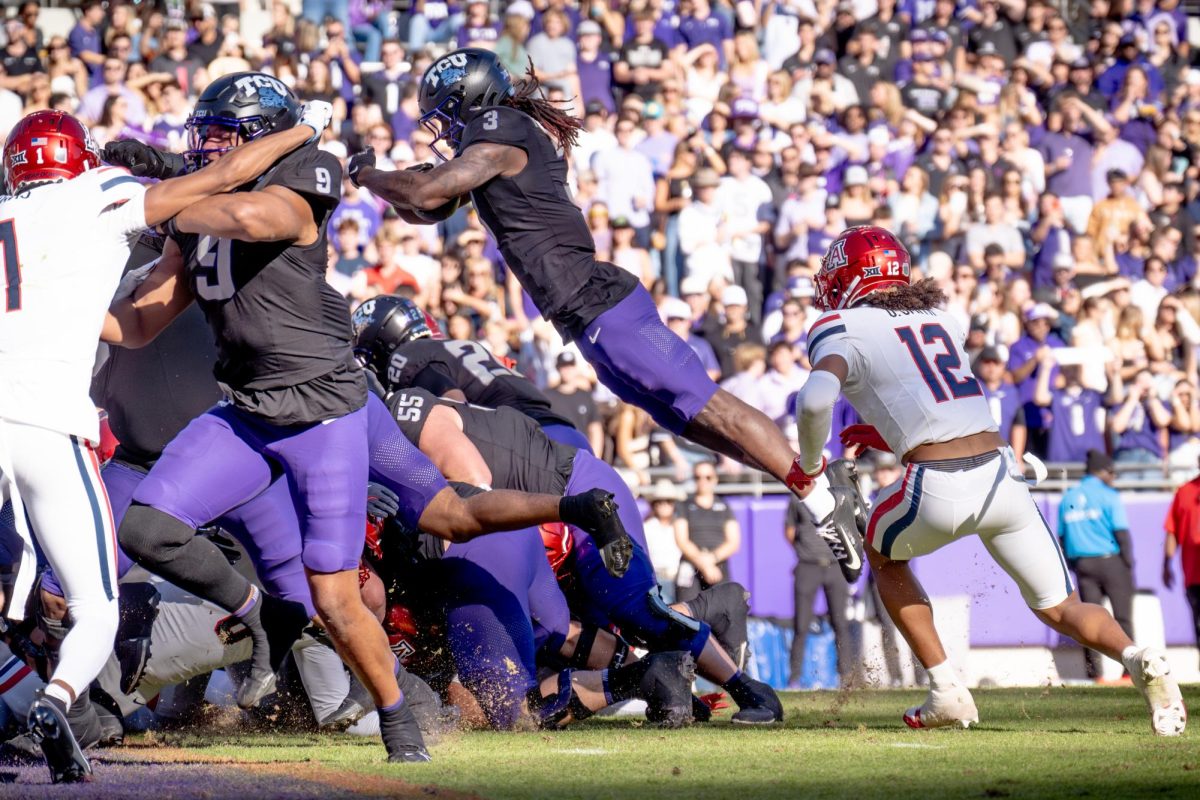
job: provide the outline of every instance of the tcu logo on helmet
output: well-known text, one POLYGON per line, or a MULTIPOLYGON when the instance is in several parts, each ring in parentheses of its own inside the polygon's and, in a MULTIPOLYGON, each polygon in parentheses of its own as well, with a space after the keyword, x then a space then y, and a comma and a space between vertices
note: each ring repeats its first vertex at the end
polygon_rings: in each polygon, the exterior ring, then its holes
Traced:
POLYGON ((442 82, 453 83, 462 80, 466 75, 467 56, 462 53, 453 53, 442 59, 434 65, 433 69, 429 70, 427 75, 426 80, 433 88, 437 88, 442 82))
POLYGON ((374 312, 376 303, 376 299, 368 299, 361 304, 354 312, 352 316, 352 324, 356 337, 360 335, 374 320, 374 312))
POLYGON ((287 97, 288 91, 285 85, 277 79, 271 76, 263 74, 255 74, 236 80, 235 84, 239 93, 249 96, 255 96, 260 94, 260 89, 266 89, 265 95, 275 95, 283 98, 287 97))

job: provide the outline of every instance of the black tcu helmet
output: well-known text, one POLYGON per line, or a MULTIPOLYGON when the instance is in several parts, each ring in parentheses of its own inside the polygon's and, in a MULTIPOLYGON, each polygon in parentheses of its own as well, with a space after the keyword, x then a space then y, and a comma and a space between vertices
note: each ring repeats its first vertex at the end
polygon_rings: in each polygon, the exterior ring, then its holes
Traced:
POLYGON ((401 345, 420 338, 441 338, 441 332, 436 323, 416 304, 410 299, 389 295, 381 295, 364 301, 354 311, 351 319, 355 340, 354 353, 363 366, 372 370, 382 380, 386 379, 388 363, 394 350, 401 345))
MULTIPOLYGON (((495 106, 513 93, 513 83, 508 71, 493 52, 477 48, 465 48, 451 52, 435 62, 425 72, 420 85, 418 97, 422 124, 436 136, 432 145, 446 139, 457 152, 464 128, 482 109, 495 106)), ((445 156, 434 146, 433 151, 444 160, 445 156)))
POLYGON ((270 75, 254 72, 239 72, 222 77, 210 83, 197 101, 194 109, 186 124, 189 140, 189 148, 186 154, 193 167, 202 166, 210 153, 221 153, 267 133, 291 128, 300 120, 301 103, 283 82, 270 75), (227 147, 203 148, 211 125, 236 131, 235 142, 227 147))

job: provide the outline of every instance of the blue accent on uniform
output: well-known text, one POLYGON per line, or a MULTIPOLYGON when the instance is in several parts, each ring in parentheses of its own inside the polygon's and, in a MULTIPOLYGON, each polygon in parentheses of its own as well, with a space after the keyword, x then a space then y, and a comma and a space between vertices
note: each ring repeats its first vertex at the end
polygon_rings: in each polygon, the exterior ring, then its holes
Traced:
POLYGON ((808 341, 808 351, 811 358, 816 358, 816 351, 819 344, 828 337, 837 334, 846 332, 846 328, 844 324, 839 324, 825 329, 808 341))
POLYGON ((1035 500, 1034 505, 1047 533, 1050 537, 1057 553, 1058 553, 1061 567, 1063 571, 1066 592, 1068 596, 1074 591, 1074 587, 1072 583, 1069 571, 1066 564, 1058 538, 1054 534, 1035 500))
POLYGON ((926 469, 918 465, 914 475, 911 504, 903 516, 895 521, 885 530, 882 542, 881 552, 886 558, 891 558, 891 548, 895 540, 915 519, 918 513, 922 494, 923 476, 926 469))
POLYGON ((98 552, 100 559, 99 565, 106 597, 110 601, 114 599, 114 594, 107 561, 108 543, 103 521, 104 517, 88 470, 81 452, 81 445, 77 437, 72 436, 73 450, 80 477, 85 486, 92 512, 98 552))
POLYGON ((109 179, 101 184, 101 190, 106 191, 124 183, 138 183, 137 179, 129 175, 123 175, 109 179))

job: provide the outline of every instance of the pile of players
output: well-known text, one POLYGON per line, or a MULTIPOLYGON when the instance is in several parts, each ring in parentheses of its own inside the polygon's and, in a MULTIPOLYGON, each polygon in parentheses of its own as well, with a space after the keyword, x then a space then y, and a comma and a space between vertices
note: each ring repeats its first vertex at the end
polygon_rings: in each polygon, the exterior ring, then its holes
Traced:
MULTIPOLYGON (((146 703, 179 710, 191 678, 241 663, 236 702, 253 709, 278 690, 286 663, 294 664, 317 725, 342 727, 373 711, 390 762, 428 761, 425 736, 446 718, 437 698, 496 728, 564 726, 623 699, 642 698, 651 721, 673 727, 710 715, 690 690, 696 673, 719 685, 737 705, 734 723, 777 724, 784 712, 773 690, 744 674, 746 596, 736 584, 713 587, 691 602, 667 606, 657 591, 635 500, 618 477, 532 386, 476 343, 444 340, 418 307, 401 298, 379 297, 353 311, 325 281, 327 226, 342 187, 340 163, 314 145, 330 117, 327 103, 299 104, 286 86, 269 75, 241 72, 210 83, 189 121, 190 151, 177 159, 134 141, 109 144, 101 159, 81 124, 61 112, 35 112, 15 127, 3 150, 9 196, 0 200, 9 314, 0 315, 0 487, 12 504, 5 635, 12 655, 0 669, 0 694, 27 730, 9 749, 43 754, 57 783, 91 776, 83 748, 122 737, 124 717, 146 703), (119 444, 101 473, 94 403, 104 409, 119 444), (97 339, 107 344, 86 397, 97 339), (46 222, 61 217, 78 229, 68 238, 46 222), (50 569, 36 570, 35 536, 50 569)), ((809 336, 814 372, 798 398, 800 455, 766 417, 715 386, 689 346, 667 330, 645 289, 623 270, 596 260, 588 229, 566 190, 566 161, 579 123, 541 97, 535 77, 516 82, 490 52, 465 48, 434 63, 421 80, 420 104, 445 163, 402 171, 379 171, 369 151, 351 158, 348 174, 416 222, 444 219, 468 196, 543 316, 578 345, 608 388, 670 430, 765 471, 823 510, 821 532, 850 581, 862 571, 864 531, 883 603, 930 675, 929 699, 904 717, 913 728, 972 724, 979 714, 941 647, 925 595, 906 561, 977 531, 1047 625, 1124 662, 1150 706, 1156 733, 1182 733, 1187 716, 1163 653, 1133 645, 1103 608, 1081 603, 962 354, 962 338, 930 281, 913 282, 907 252, 881 228, 851 228, 833 242, 817 281, 823 315, 809 336), (867 516, 845 466, 825 463, 831 407, 842 392, 867 423, 842 432, 843 443, 896 451, 908 467, 867 516)))

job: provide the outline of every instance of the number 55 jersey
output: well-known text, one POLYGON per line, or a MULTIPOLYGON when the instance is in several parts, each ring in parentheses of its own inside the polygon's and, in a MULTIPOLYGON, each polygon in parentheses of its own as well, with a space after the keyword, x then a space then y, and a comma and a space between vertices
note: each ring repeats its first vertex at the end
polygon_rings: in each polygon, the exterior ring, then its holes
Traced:
POLYGON ((340 199, 342 172, 337 158, 310 145, 285 156, 249 190, 259 193, 278 186, 296 192, 307 204, 318 229, 318 239, 307 246, 285 241, 247 242, 179 232, 174 237, 184 257, 192 292, 214 333, 219 357, 213 371, 221 387, 237 407, 278 425, 309 423, 342 416, 364 405, 366 384, 352 354, 352 334, 346 300, 324 280, 327 266, 327 224, 340 199))
POLYGON ((48 429, 95 442, 99 439, 98 416, 88 393, 102 323, 132 249, 145 226, 143 188, 125 169, 106 167, 89 170, 69 180, 37 187, 0 199, 0 277, 5 285, 0 319, 0 418, 48 429))
POLYGON ((912 311, 892 311, 866 306, 827 312, 814 323, 808 335, 809 358, 814 365, 830 354, 843 357, 849 369, 841 390, 865 422, 875 427, 898 457, 923 444, 943 442, 981 432, 997 430, 981 387, 972 373, 963 345, 965 337, 955 320, 942 310, 912 311))

